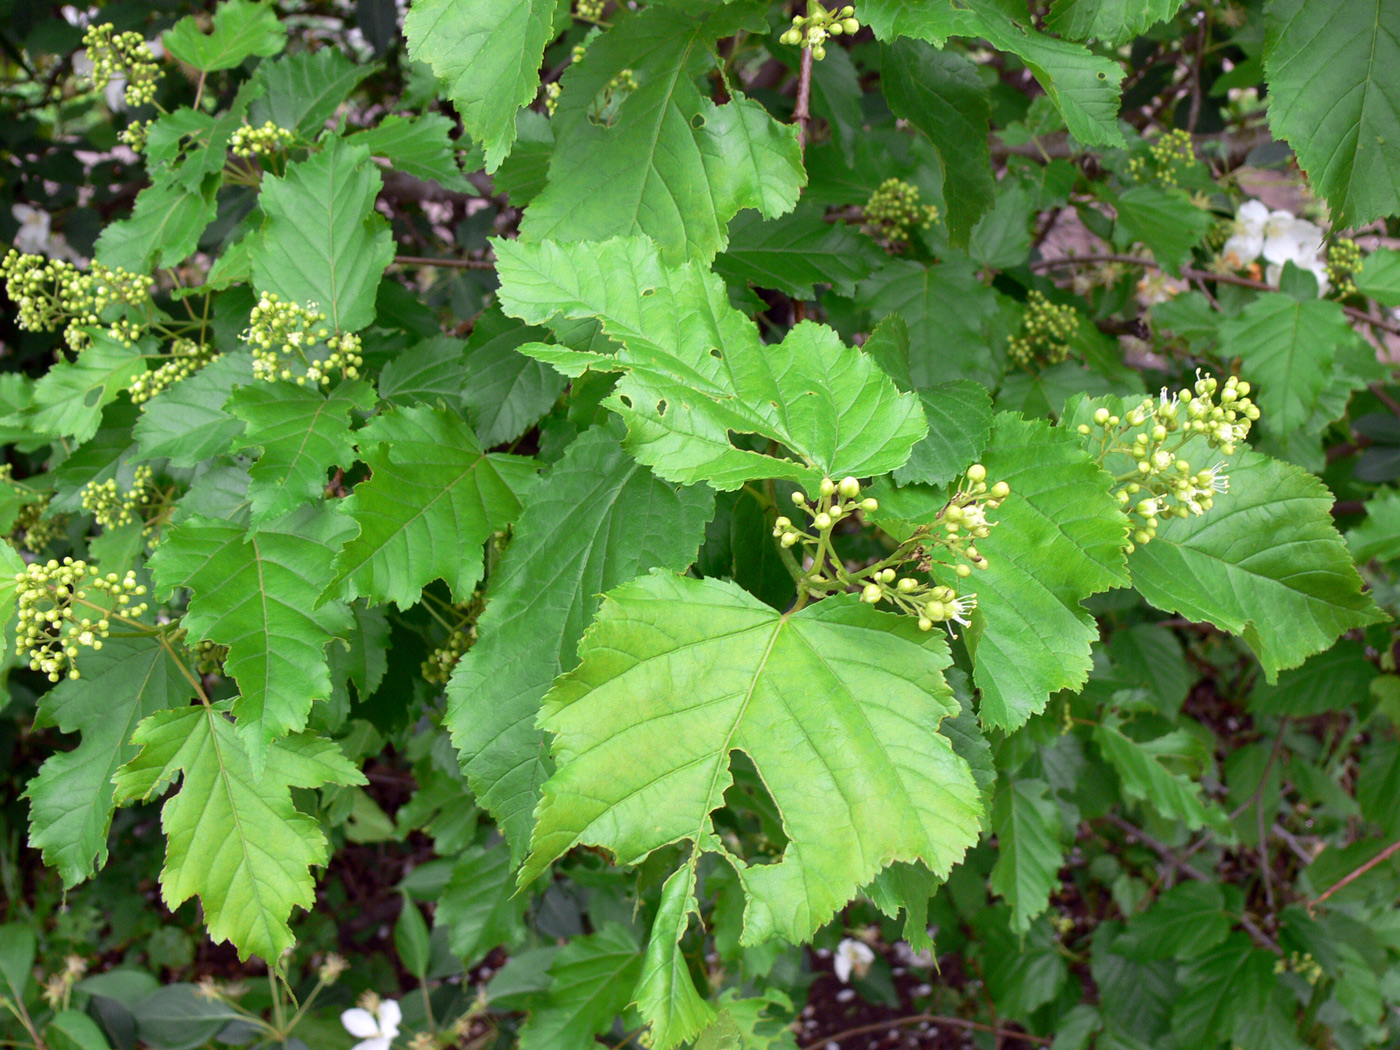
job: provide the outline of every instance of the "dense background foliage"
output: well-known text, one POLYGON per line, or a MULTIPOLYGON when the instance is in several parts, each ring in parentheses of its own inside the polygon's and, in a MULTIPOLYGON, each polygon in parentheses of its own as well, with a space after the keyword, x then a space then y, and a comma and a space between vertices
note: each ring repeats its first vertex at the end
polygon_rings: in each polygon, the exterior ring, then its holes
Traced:
POLYGON ((119 1, 91 8, 0 0, 0 227, 7 308, 0 323, 0 623, 0 1044, 51 1048, 338 1047, 729 1047, 1367 1048, 1400 1044, 1400 689, 1392 618, 1400 609, 1400 400, 1392 354, 1400 335, 1400 5, 1376 0, 868 0, 849 8, 760 0, 119 1))

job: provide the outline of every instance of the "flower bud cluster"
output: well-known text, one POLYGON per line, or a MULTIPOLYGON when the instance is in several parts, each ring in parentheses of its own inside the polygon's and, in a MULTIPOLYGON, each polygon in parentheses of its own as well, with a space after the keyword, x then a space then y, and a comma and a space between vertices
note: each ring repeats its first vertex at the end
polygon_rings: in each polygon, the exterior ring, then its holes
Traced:
POLYGON ((606 0, 576 0, 574 11, 575 17, 581 20, 595 23, 601 21, 606 4, 606 0))
POLYGON ((154 471, 150 466, 144 464, 136 468, 132 488, 122 494, 114 477, 101 482, 89 481, 81 491, 81 503, 83 510, 93 514, 96 523, 106 529, 115 529, 141 519, 143 510, 155 494, 154 471))
POLYGON ((595 123, 610 125, 616 118, 618 109, 630 94, 638 88, 639 83, 633 70, 628 67, 619 71, 597 95, 590 108, 590 119, 595 123))
POLYGON ((543 89, 544 99, 547 114, 552 117, 557 110, 558 102, 562 92, 562 85, 557 81, 552 81, 549 83, 545 84, 543 89))
POLYGON ((874 228, 876 235, 892 246, 906 244, 915 228, 928 229, 939 217, 939 209, 934 205, 920 204, 920 190, 913 184, 897 178, 888 178, 872 193, 863 210, 866 221, 874 228))
POLYGON ((192 653, 196 672, 202 676, 223 674, 223 666, 228 654, 228 647, 205 639, 195 643, 192 653))
POLYGON ((230 139, 230 150, 236 156, 249 158, 283 152, 295 137, 293 131, 278 126, 275 122, 269 120, 259 127, 244 125, 234 131, 230 139))
POLYGON ((1137 182, 1155 182, 1172 187, 1178 186, 1181 175, 1194 164, 1196 159, 1190 133, 1186 129, 1177 128, 1168 131, 1153 142, 1147 157, 1134 157, 1129 163, 1129 174, 1137 182))
POLYGON ((13 532, 19 536, 18 544, 21 548, 34 554, 39 554, 46 550, 51 543, 61 535, 65 522, 64 517, 48 518, 49 500, 46 498, 40 501, 26 504, 21 508, 16 517, 13 532))
POLYGON ((1028 292, 1025 309, 1019 330, 1008 342, 1008 352, 1012 359, 1025 367, 1037 361, 1049 365, 1058 364, 1071 356, 1069 343, 1077 334, 1080 322, 1078 313, 1070 304, 1058 305, 1053 303, 1038 290, 1028 292))
POLYGON ((453 630, 443 642, 430 652, 422 664, 421 671, 424 680, 433 685, 445 685, 460 659, 477 641, 477 630, 475 626, 464 626, 453 630))
POLYGON ((808 529, 799 528, 786 515, 776 518, 773 534, 783 548, 790 548, 800 542, 818 544, 843 519, 859 511, 872 512, 878 509, 878 500, 869 497, 859 500, 860 488, 858 480, 848 476, 838 483, 829 478, 821 480, 816 498, 810 498, 800 490, 794 491, 791 498, 794 505, 806 513, 811 520, 808 529))
POLYGON ((156 121, 152 120, 135 120, 128 124, 117 136, 119 141, 137 153, 142 152, 146 147, 149 131, 156 121))
POLYGON ((289 380, 301 385, 309 383, 327 383, 336 370, 347 378, 357 378, 363 361, 360 352, 361 344, 359 336, 348 333, 335 333, 325 325, 326 315, 312 302, 303 307, 293 302, 282 302, 276 294, 264 293, 250 313, 250 325, 241 337, 252 347, 254 377, 266 381, 289 380), (323 357, 312 353, 319 344, 326 352, 323 357))
POLYGON ((178 338, 172 343, 169 357, 156 368, 137 377, 128 389, 133 404, 141 404, 163 392, 176 383, 190 376, 220 356, 209 347, 185 338, 178 338))
POLYGON ((1232 376, 1221 386, 1215 378, 1198 374, 1194 387, 1170 396, 1164 387, 1156 399, 1149 397, 1120 417, 1104 407, 1095 410, 1091 424, 1081 424, 1077 431, 1097 443, 1100 459, 1111 453, 1126 454, 1136 468, 1122 478, 1116 497, 1133 525, 1131 549, 1155 539, 1161 519, 1202 514, 1212 509, 1215 495, 1229 492, 1229 478, 1222 462, 1198 471, 1178 454, 1184 443, 1197 436, 1226 455, 1232 455, 1260 413, 1249 397, 1251 385, 1232 376))
POLYGON ((1326 271, 1333 288, 1342 299, 1357 294, 1358 290, 1354 278, 1362 270, 1363 261, 1360 249, 1354 240, 1347 238, 1339 238, 1328 248, 1326 271))
POLYGON ((988 486, 986 469, 982 464, 976 463, 967 469, 965 478, 939 516, 935 525, 942 530, 942 536, 934 541, 963 561, 955 570, 958 576, 964 578, 971 574, 971 568, 986 569, 989 562, 975 545, 976 541, 988 538, 995 523, 987 520, 986 511, 997 509, 1010 493, 1010 485, 1003 480, 988 486))
POLYGON ((1311 985, 1315 985, 1326 975, 1324 970, 1311 953, 1294 951, 1286 958, 1279 958, 1274 965, 1274 973, 1279 974, 1291 971, 1300 975, 1311 985))
POLYGON ((144 595, 147 588, 136 583, 135 573, 128 571, 124 578, 112 572, 103 577, 85 562, 67 558, 29 565, 13 578, 18 585, 16 655, 29 655, 29 666, 55 683, 65 676, 73 680, 81 676, 74 662, 82 646, 99 651, 110 630, 110 616, 138 617, 148 609, 146 603, 131 604, 132 598, 144 595), (88 593, 106 595, 108 603, 89 602, 88 593), (80 615, 80 605, 92 615, 80 615))
POLYGON ((92 66, 90 76, 95 89, 102 90, 115 78, 125 79, 125 99, 128 106, 135 107, 154 102, 159 76, 159 70, 153 53, 140 33, 132 32, 114 33, 114 26, 110 23, 90 25, 83 36, 83 45, 92 66))
POLYGON ((829 11, 814 0, 809 4, 807 16, 799 15, 793 17, 791 27, 781 35, 780 42, 790 46, 802 46, 811 50, 813 59, 821 61, 826 55, 825 43, 828 38, 857 33, 862 26, 855 16, 855 8, 849 5, 829 11))
MULTIPOLYGON (((139 306, 149 303, 154 284, 154 278, 94 263, 86 274, 69 263, 36 255, 23 254, 11 249, 0 263, 0 276, 4 276, 6 293, 18 308, 17 323, 24 331, 51 332, 67 321, 65 339, 73 349, 80 350, 89 340, 82 328, 99 324, 101 313, 112 305, 139 306)), ((125 342, 140 337, 144 329, 130 322, 120 323, 112 328, 115 337, 125 342)))

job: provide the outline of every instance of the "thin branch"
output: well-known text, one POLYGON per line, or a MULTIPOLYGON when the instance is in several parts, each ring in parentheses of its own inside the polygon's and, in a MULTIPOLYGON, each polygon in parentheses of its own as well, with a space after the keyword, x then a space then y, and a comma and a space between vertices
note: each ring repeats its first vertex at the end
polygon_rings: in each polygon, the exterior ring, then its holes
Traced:
POLYGON ((808 46, 804 46, 802 51, 796 101, 793 117, 798 129, 798 141, 800 149, 805 149, 810 118, 810 99, 813 62, 812 49, 808 46))
POLYGON ((1366 862, 1354 869, 1341 879, 1332 885, 1319 896, 1308 902, 1307 907, 1310 912, 1318 905, 1346 886, 1355 881, 1370 870, 1384 862, 1400 851, 1400 841, 1397 841, 1366 862))
MULTIPOLYGON (((1086 264, 1115 263, 1139 265, 1149 269, 1162 270, 1161 265, 1153 260, 1131 255, 1113 254, 1097 254, 1091 255, 1067 256, 1041 260, 1031 263, 1030 267, 1034 272, 1086 264)), ((1183 267, 1179 271, 1182 278, 1216 282, 1266 291, 1278 291, 1277 287, 1263 282, 1233 274, 1212 272, 1183 267)), ((1342 304, 1343 311, 1355 320, 1383 330, 1392 334, 1400 335, 1400 323, 1392 322, 1376 316, 1363 309, 1342 304)))
POLYGON ((846 1039, 887 1029, 925 1023, 990 1033, 1000 1038, 1016 1039, 1030 1044, 1048 1046, 1054 1041, 1050 1038, 1015 1031, 960 1018, 929 1014, 919 1014, 850 1028, 803 1045, 799 1050, 811 1050, 839 1043, 846 1039))
POLYGON ((394 265, 419 266, 430 266, 444 268, 468 270, 489 270, 495 268, 495 263, 487 260, 434 258, 403 255, 397 255, 393 261, 394 265))

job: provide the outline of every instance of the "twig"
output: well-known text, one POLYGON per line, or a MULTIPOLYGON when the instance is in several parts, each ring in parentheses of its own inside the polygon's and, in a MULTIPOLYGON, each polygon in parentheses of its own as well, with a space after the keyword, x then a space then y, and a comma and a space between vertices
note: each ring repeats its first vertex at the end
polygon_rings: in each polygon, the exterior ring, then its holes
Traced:
POLYGON ((851 1028, 803 1045, 799 1050, 812 1050, 858 1036, 891 1028, 923 1023, 937 1024, 967 1030, 991 1033, 1000 1038, 1010 1038, 1037 1045, 1048 1046, 1054 1041, 1050 1038, 1028 1034, 960 1018, 929 1014, 919 1014, 851 1028))
POLYGON ((495 263, 486 260, 466 259, 452 259, 399 255, 392 261, 397 265, 412 265, 471 270, 489 270, 495 268, 495 263))
POLYGON ((812 49, 808 46, 804 46, 801 57, 796 102, 793 114, 793 119, 797 126, 799 148, 805 150, 810 113, 810 100, 813 60, 812 49))
POLYGON ((1341 879, 1332 885, 1319 896, 1308 902, 1307 907, 1310 913, 1318 905, 1346 886, 1359 878, 1373 868, 1384 862, 1400 851, 1400 841, 1397 841, 1366 862, 1354 869, 1341 879))
MULTIPOLYGON (((1107 263, 1120 263, 1138 265, 1151 269, 1161 270, 1162 266, 1154 260, 1131 255, 1113 254, 1068 256, 1039 260, 1030 264, 1032 271, 1039 271, 1088 264, 1107 263)), ((1276 287, 1263 282, 1233 274, 1224 274, 1183 267, 1179 271, 1182 278, 1222 283, 1266 291, 1278 291, 1276 287)), ((1342 304, 1342 310, 1353 319, 1400 336, 1400 325, 1375 316, 1365 310, 1342 304)))

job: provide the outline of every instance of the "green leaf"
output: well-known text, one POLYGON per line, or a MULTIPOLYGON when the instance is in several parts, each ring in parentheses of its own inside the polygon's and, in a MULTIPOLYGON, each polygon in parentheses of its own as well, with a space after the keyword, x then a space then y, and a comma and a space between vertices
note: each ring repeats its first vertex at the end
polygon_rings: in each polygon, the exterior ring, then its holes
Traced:
POLYGON ((1020 5, 996 0, 965 0, 965 6, 954 6, 953 0, 866 0, 859 13, 882 41, 893 41, 898 35, 919 37, 941 48, 948 36, 982 37, 998 50, 1014 53, 1024 62, 1064 118, 1070 133, 1085 145, 1122 146, 1124 141, 1117 125, 1119 86, 1125 72, 1118 63, 1099 57, 1080 44, 1057 39, 1036 31, 1020 5))
POLYGON ((403 19, 409 59, 428 63, 441 79, 470 136, 485 148, 487 170, 493 173, 509 152, 516 136, 516 112, 533 101, 539 89, 541 64, 546 44, 553 38, 556 0, 418 0, 403 19))
POLYGON ((494 948, 523 939, 524 932, 521 917, 528 900, 525 895, 516 895, 510 853, 500 847, 470 847, 456 862, 452 874, 437 903, 435 917, 437 924, 448 927, 451 949, 468 966, 473 966, 494 948))
POLYGON ((991 814, 992 827, 997 837, 997 859, 989 880, 990 888, 1009 903, 1012 909, 1011 928, 1019 934, 1028 932, 1031 922, 1048 907, 1050 894, 1060 885, 1059 870, 1064 861, 1062 822, 1058 805, 1049 794, 1049 786, 1041 780, 1014 780, 1004 783, 996 795, 991 814))
POLYGON ((1400 210, 1400 91, 1392 72, 1400 66, 1400 10, 1385 0, 1272 0, 1267 9, 1268 28, 1264 64, 1270 94, 1269 125, 1275 136, 1291 144, 1315 191, 1328 200, 1337 227, 1357 227, 1400 210))
POLYGON ((1095 39, 1112 46, 1123 44, 1140 35, 1155 24, 1173 18, 1184 0, 1055 0, 1046 22, 1047 29, 1073 40, 1095 39))
POLYGON ((461 396, 484 446, 489 447, 516 440, 539 420, 554 404, 566 386, 565 380, 546 364, 517 352, 518 348, 541 339, 547 334, 544 330, 508 319, 495 306, 478 317, 466 348, 465 369, 472 379, 461 396))
POLYGON ((401 898, 401 908, 394 932, 395 949, 406 970, 421 980, 426 978, 430 955, 429 934, 426 922, 415 903, 406 895, 401 898))
POLYGON ((175 180, 160 181, 144 189, 138 194, 129 217, 108 224, 103 230, 94 249, 96 260, 109 267, 120 267, 134 273, 147 274, 154 268, 171 267, 183 261, 194 252, 204 231, 215 218, 217 209, 215 197, 219 179, 205 179, 202 187, 187 188, 175 180))
POLYGON ((996 184, 992 174, 988 140, 990 121, 989 92, 977 74, 977 67, 965 56, 911 40, 900 40, 881 48, 881 81, 891 110, 928 136, 943 166, 943 192, 950 243, 956 247, 966 246, 973 225, 994 203, 996 184))
POLYGON ((909 367, 912 384, 917 389, 957 379, 969 379, 994 389, 1000 378, 1000 368, 995 364, 990 349, 993 339, 991 331, 997 312, 995 293, 980 281, 971 263, 961 259, 929 266, 915 260, 892 260, 858 288, 857 304, 878 320, 896 314, 907 323, 910 340, 909 367))
POLYGON ((286 31, 272 5, 241 0, 223 0, 215 11, 211 33, 206 35, 195 16, 185 16, 163 35, 163 44, 172 56, 204 73, 234 68, 251 56, 269 57, 281 51, 286 43, 286 31))
POLYGON ((1366 657, 1366 649, 1360 642, 1343 639, 1326 651, 1316 654, 1300 667, 1281 673, 1276 684, 1261 683, 1250 698, 1250 709, 1277 715, 1308 717, 1332 711, 1343 712, 1362 705, 1369 699, 1371 685, 1378 675, 1377 667, 1366 657))
POLYGON ((578 641, 598 609, 601 594, 657 567, 681 572, 692 562, 715 503, 707 487, 681 488, 659 480, 624 453, 616 438, 597 427, 579 437, 531 493, 511 543, 492 576, 485 610, 478 624, 479 642, 461 659, 448 687, 448 724, 475 796, 496 818, 517 862, 525 853, 540 785, 549 774, 544 737, 535 724, 540 702, 557 675, 576 666, 578 641))
POLYGON ((1233 1037, 1242 1024, 1262 1015, 1278 979, 1274 972, 1275 957, 1269 952, 1256 948, 1244 933, 1233 933, 1216 949, 1183 968, 1181 979, 1184 988, 1175 1006, 1172 1018, 1173 1030, 1185 1046, 1217 1046, 1221 1040, 1233 1037))
POLYGON ((73 887, 107 862, 107 835, 113 811, 112 775, 139 750, 128 741, 137 724, 148 715, 187 703, 196 693, 176 655, 156 638, 113 638, 108 639, 101 650, 82 653, 80 680, 65 680, 41 698, 34 727, 55 726, 65 733, 82 733, 78 747, 49 757, 24 792, 30 803, 29 847, 42 850, 45 863, 58 870, 66 887, 73 887))
POLYGON ((757 996, 740 997, 736 988, 728 988, 719 995, 717 1002, 719 1012, 716 1022, 704 1031, 694 1045, 694 1050, 798 1050, 792 1027, 780 1017, 767 1017, 767 1010, 775 1006, 790 1016, 794 1009, 788 997, 770 986, 757 996))
POLYGON ((259 202, 268 219, 250 255, 255 287, 290 301, 317 303, 336 331, 354 332, 373 322, 375 297, 379 282, 395 251, 387 221, 373 209, 382 181, 366 147, 332 137, 322 151, 305 160, 289 164, 283 177, 264 175, 259 202))
POLYGON ((65 359, 52 366, 35 384, 33 407, 22 416, 36 432, 55 437, 69 437, 76 446, 85 443, 97 433, 103 408, 117 398, 146 367, 142 354, 155 351, 155 341, 149 337, 129 348, 102 329, 94 329, 91 344, 71 362, 65 359))
POLYGON ((261 448, 261 454, 249 472, 252 479, 248 494, 252 504, 252 519, 255 524, 280 515, 324 495, 328 470, 334 466, 349 466, 354 460, 350 416, 355 409, 368 413, 375 405, 374 391, 364 382, 354 380, 338 384, 329 394, 287 381, 259 382, 239 389, 228 402, 228 411, 247 426, 239 442, 244 449, 261 448))
POLYGON ((991 397, 985 387, 967 380, 955 380, 918 392, 929 426, 929 433, 913 449, 908 461, 894 471, 894 480, 901 485, 917 483, 939 486, 950 482, 978 458, 986 447, 991 433, 993 415, 991 397))
POLYGON ((1257 655, 1268 680, 1330 646, 1344 632, 1385 618, 1362 588, 1362 583, 1329 514, 1333 499, 1320 480, 1298 468, 1246 450, 1229 462, 1229 490, 1207 514, 1168 522, 1151 543, 1138 547, 1129 560, 1134 586, 1154 606, 1241 636, 1257 655), (1299 572, 1299 552, 1307 552, 1306 571, 1299 572))
POLYGON ((316 138, 325 124, 360 82, 376 71, 376 65, 355 65, 336 47, 323 47, 313 51, 304 51, 259 64, 253 82, 260 91, 260 97, 253 101, 249 113, 250 123, 259 126, 270 119, 277 126, 296 131, 303 138, 316 138))
POLYGON ((732 102, 717 106, 699 94, 694 78, 714 41, 744 27, 766 31, 765 22, 732 5, 711 12, 652 6, 628 18, 592 43, 581 62, 566 71, 554 123, 556 142, 546 186, 525 210, 520 236, 526 240, 595 241, 641 233, 656 241, 669 264, 691 258, 708 261, 727 244, 726 223, 743 208, 754 208, 770 219, 793 209, 806 178, 794 126, 777 123, 762 106, 736 93, 732 102), (593 115, 597 99, 624 67, 633 71, 639 86, 622 100, 613 123, 593 115))
POLYGON ((1334 359, 1341 344, 1352 337, 1352 331, 1339 303, 1317 299, 1301 302, 1285 294, 1269 292, 1259 295, 1240 315, 1222 324, 1219 330, 1222 356, 1241 358, 1243 370, 1258 389, 1254 399, 1261 409, 1263 425, 1273 432, 1284 434, 1304 428, 1309 422, 1330 379, 1334 359))
POLYGON ((1357 563, 1364 563, 1374 559, 1384 562, 1393 560, 1400 556, 1400 491, 1390 488, 1377 491, 1365 504, 1365 521, 1347 532, 1346 541, 1357 563))
POLYGON ((286 922, 294 907, 312 908, 315 888, 309 867, 327 863, 327 842, 315 818, 299 812, 292 803, 291 788, 365 784, 364 776, 343 756, 335 742, 304 734, 288 737, 269 746, 261 776, 256 773, 222 705, 183 707, 150 715, 138 727, 132 739, 142 750, 116 773, 115 781, 117 801, 147 800, 165 790, 174 778, 183 775, 183 785, 162 809, 162 826, 169 842, 161 880, 163 900, 171 910, 198 894, 208 931, 215 943, 231 941, 242 959, 254 954, 274 965, 295 940, 286 922))
POLYGON ((273 741, 305 728, 313 699, 329 697, 331 688, 325 649, 331 639, 350 630, 349 612, 340 601, 314 607, 315 597, 330 573, 332 555, 349 530, 346 522, 326 507, 305 505, 251 533, 236 524, 194 516, 169 531, 149 563, 162 595, 182 586, 192 591, 183 623, 191 639, 204 639, 229 647, 225 668, 237 681, 241 694, 233 703, 240 743, 254 769, 259 771, 273 741))
POLYGON ((839 294, 852 295, 857 283, 871 275, 883 258, 871 240, 844 223, 827 223, 817 208, 800 208, 790 215, 766 221, 756 210, 744 209, 729 224, 729 248, 715 259, 714 270, 731 282, 748 281, 757 287, 777 290, 796 298, 814 299, 814 284, 828 284, 839 294))
POLYGON ((1122 732, 1122 721, 1116 713, 1110 713, 1094 729, 1094 738, 1105 757, 1119 774, 1125 796, 1149 803, 1166 818, 1180 820, 1193 830, 1218 821, 1219 814, 1207 809, 1201 798, 1200 785, 1187 775, 1173 771, 1163 764, 1162 759, 1182 758, 1193 753, 1200 746, 1185 729, 1177 729, 1149 741, 1139 742, 1122 732))
POLYGON ((1084 451, 1073 434, 1003 412, 996 417, 990 442, 981 459, 991 481, 1006 481, 1012 492, 995 513, 998 523, 989 538, 977 545, 991 563, 964 585, 977 593, 980 613, 966 637, 975 659, 975 681, 982 694, 979 711, 983 724, 1013 730, 1044 708, 1052 692, 1083 687, 1091 664, 1090 651, 1099 629, 1081 603, 1092 594, 1129 584, 1123 552, 1128 522, 1108 492, 1112 481, 1084 451))
POLYGON ((729 583, 698 581, 658 572, 613 590, 580 645, 580 667, 558 679, 544 701, 539 723, 554 734, 552 750, 559 768, 545 785, 522 884, 575 844, 591 844, 613 851, 619 864, 634 864, 660 846, 689 838, 700 850, 720 847, 709 818, 731 783, 730 756, 737 749, 751 758, 780 812, 789 841, 781 862, 748 866, 731 857, 747 894, 743 942, 754 945, 776 936, 798 943, 807 938, 887 863, 920 860, 943 877, 978 835, 980 806, 971 773, 936 726, 958 708, 940 672, 950 663, 945 642, 908 619, 876 612, 849 595, 824 600, 787 616, 729 583))
POLYGON ((1170 273, 1177 273, 1182 265, 1190 261, 1192 249, 1200 242, 1212 225, 1212 215, 1204 209, 1196 206, 1183 190, 1144 183, 1112 196, 1119 224, 1131 240, 1144 243, 1157 261, 1170 273))
POLYGON ((1393 249, 1379 248, 1364 256, 1360 269, 1354 273, 1354 282, 1360 292, 1385 306, 1393 307, 1400 306, 1400 252, 1393 249))
POLYGON ((109 1050, 109 1042, 96 1021, 85 1013, 74 1009, 66 1009, 58 1012, 49 1020, 44 1030, 45 1045, 53 1050, 109 1050))
POLYGON ((27 924, 9 923, 0 926, 0 975, 11 996, 17 1001, 25 1002, 25 992, 32 978, 31 974, 36 953, 36 939, 33 931, 27 924))
POLYGON ((656 1050, 668 1050, 681 1042, 690 1040, 715 1019, 715 1010, 699 996, 680 945, 692 917, 700 918, 695 896, 695 866, 685 865, 666 880, 645 952, 643 969, 635 993, 638 1008, 651 1024, 650 1035, 656 1050))
POLYGON ((347 601, 362 596, 408 608, 419 600, 423 587, 436 578, 447 582, 456 601, 466 601, 484 573, 482 544, 494 532, 510 524, 520 512, 520 497, 533 479, 535 462, 522 457, 484 452, 461 416, 444 409, 419 406, 395 409, 374 419, 355 435, 360 457, 373 475, 357 485, 340 509, 359 526, 359 534, 348 542, 335 560, 333 582, 325 590, 327 595, 343 591, 347 601))
POLYGON ((544 1003, 533 1011, 518 1033, 518 1050, 591 1050, 596 1044, 594 1036, 610 1027, 614 1019, 629 1003, 641 964, 641 956, 631 934, 619 924, 608 924, 595 934, 575 937, 559 951, 549 967, 550 985, 544 1003))
MULTIPOLYGON (((461 402, 466 374, 464 367, 465 342, 445 335, 437 335, 395 355, 380 372, 377 385, 380 399, 394 407, 418 404, 439 404, 455 405, 461 402)), ((482 318, 489 316, 490 310, 482 318)))
POLYGON ((348 141, 368 148, 372 156, 387 160, 395 170, 437 183, 445 189, 457 192, 473 192, 471 185, 463 176, 457 158, 457 148, 450 135, 454 125, 448 117, 437 113, 428 113, 412 118, 387 115, 376 127, 352 135, 348 141))
POLYGON ((733 489, 750 479, 785 477, 815 486, 823 476, 874 476, 901 466, 927 429, 916 398, 899 392, 866 355, 846 348, 831 329, 811 323, 799 324, 779 346, 764 346, 755 325, 729 305, 723 281, 694 264, 673 267, 663 264, 651 242, 635 238, 596 245, 496 243, 503 308, 531 323, 549 322, 553 316, 600 318, 605 333, 625 346, 616 357, 536 347, 529 352, 571 375, 590 367, 626 373, 603 403, 621 415, 628 425, 628 451, 664 478, 687 484, 702 480, 719 489, 733 489), (729 431, 767 436, 801 455, 810 466, 734 447, 729 431))
POLYGON ((251 355, 244 351, 220 356, 193 375, 178 382, 146 403, 133 431, 143 459, 168 458, 174 466, 191 467, 212 456, 225 452, 244 429, 244 423, 224 409, 235 387, 253 384, 251 355))
POLYGON ((1166 892, 1145 912, 1130 921, 1126 934, 1115 942, 1114 951, 1132 958, 1150 960, 1170 958, 1185 961, 1200 956, 1225 940, 1231 928, 1223 891, 1218 883, 1192 881, 1183 883, 1166 892))

